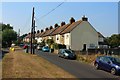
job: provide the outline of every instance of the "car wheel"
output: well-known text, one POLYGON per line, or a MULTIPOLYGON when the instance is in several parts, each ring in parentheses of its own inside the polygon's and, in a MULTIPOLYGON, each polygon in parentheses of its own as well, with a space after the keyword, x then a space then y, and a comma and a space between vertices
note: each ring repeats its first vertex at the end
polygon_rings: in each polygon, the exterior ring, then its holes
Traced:
POLYGON ((94 64, 96 69, 99 69, 99 67, 98 63, 96 63, 94 64))
POLYGON ((115 75, 116 73, 116 69, 115 68, 111 68, 111 74, 115 75))
POLYGON ((58 57, 60 57, 60 54, 58 54, 58 57))

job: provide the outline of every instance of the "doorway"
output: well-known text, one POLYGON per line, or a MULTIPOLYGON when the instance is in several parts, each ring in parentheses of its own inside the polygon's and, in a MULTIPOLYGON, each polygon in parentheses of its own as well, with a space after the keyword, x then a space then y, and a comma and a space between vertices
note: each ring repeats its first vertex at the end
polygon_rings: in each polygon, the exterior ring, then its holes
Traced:
POLYGON ((83 51, 86 51, 86 44, 83 44, 83 51))

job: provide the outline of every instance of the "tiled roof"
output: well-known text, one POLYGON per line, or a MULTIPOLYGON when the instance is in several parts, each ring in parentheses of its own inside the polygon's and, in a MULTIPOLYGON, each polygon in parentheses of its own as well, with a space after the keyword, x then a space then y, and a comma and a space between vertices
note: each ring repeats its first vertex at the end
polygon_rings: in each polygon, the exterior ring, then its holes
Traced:
POLYGON ((37 37, 42 37, 42 35, 44 35, 46 31, 45 31, 41 33, 39 33, 35 36, 37 37))
POLYGON ((59 34, 69 33, 71 31, 78 25, 83 21, 80 20, 75 22, 74 22, 70 25, 63 31, 59 34))
POLYGON ((24 38, 31 38, 31 34, 29 34, 24 38))
POLYGON ((51 32, 52 37, 54 35, 59 34, 67 28, 70 24, 66 24, 66 25, 61 26, 56 29, 52 34, 51 32))
POLYGON ((51 29, 50 29, 45 32, 46 33, 42 35, 42 37, 49 36, 51 32, 52 33, 55 29, 55 28, 51 29))
POLYGON ((36 32, 35 37, 38 37, 40 33, 37 33, 36 32))

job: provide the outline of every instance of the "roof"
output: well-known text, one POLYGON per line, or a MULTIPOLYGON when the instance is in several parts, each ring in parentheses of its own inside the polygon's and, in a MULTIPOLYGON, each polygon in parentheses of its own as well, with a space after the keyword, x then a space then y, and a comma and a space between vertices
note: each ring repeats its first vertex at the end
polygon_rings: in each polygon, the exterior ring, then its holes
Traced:
POLYGON ((68 33, 72 31, 76 26, 77 28, 77 24, 78 25, 83 21, 80 20, 75 22, 74 22, 63 31, 60 33, 63 34, 68 33))
POLYGON ((31 34, 29 34, 24 38, 30 38, 31 36, 31 34))
POLYGON ((103 37, 104 39, 104 37, 99 31, 98 33, 98 37, 103 37))
POLYGON ((42 37, 42 35, 44 35, 46 31, 45 31, 41 33, 39 33, 35 36, 37 37, 42 37))
POLYGON ((67 28, 70 24, 66 24, 66 25, 61 26, 57 28, 57 29, 53 31, 54 32, 50 34, 53 35, 59 34, 67 28))
POLYGON ((52 29, 50 29, 46 31, 45 32, 42 36, 42 37, 49 36, 51 32, 52 32, 56 29, 54 28, 52 29))

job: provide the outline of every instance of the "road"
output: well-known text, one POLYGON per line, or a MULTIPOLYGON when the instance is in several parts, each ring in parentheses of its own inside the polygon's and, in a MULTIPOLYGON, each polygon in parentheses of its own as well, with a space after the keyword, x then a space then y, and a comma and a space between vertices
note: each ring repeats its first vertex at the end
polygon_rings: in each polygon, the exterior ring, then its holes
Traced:
MULTIPOLYGON (((101 70, 97 70, 94 68, 95 67, 84 63, 79 62, 75 60, 71 60, 65 59, 59 57, 55 54, 46 52, 41 52, 43 51, 36 50, 36 54, 42 57, 52 63, 60 67, 66 71, 72 74, 78 78, 84 78, 82 79, 87 78, 99 78, 103 80, 105 79, 106 80, 106 78, 111 78, 113 79, 108 79, 110 80, 114 80, 113 78, 118 78, 119 77, 120 80, 120 77, 118 76, 117 76, 113 75, 108 72, 101 70)), ((118 79, 114 79, 116 80, 118 80, 118 79)))

